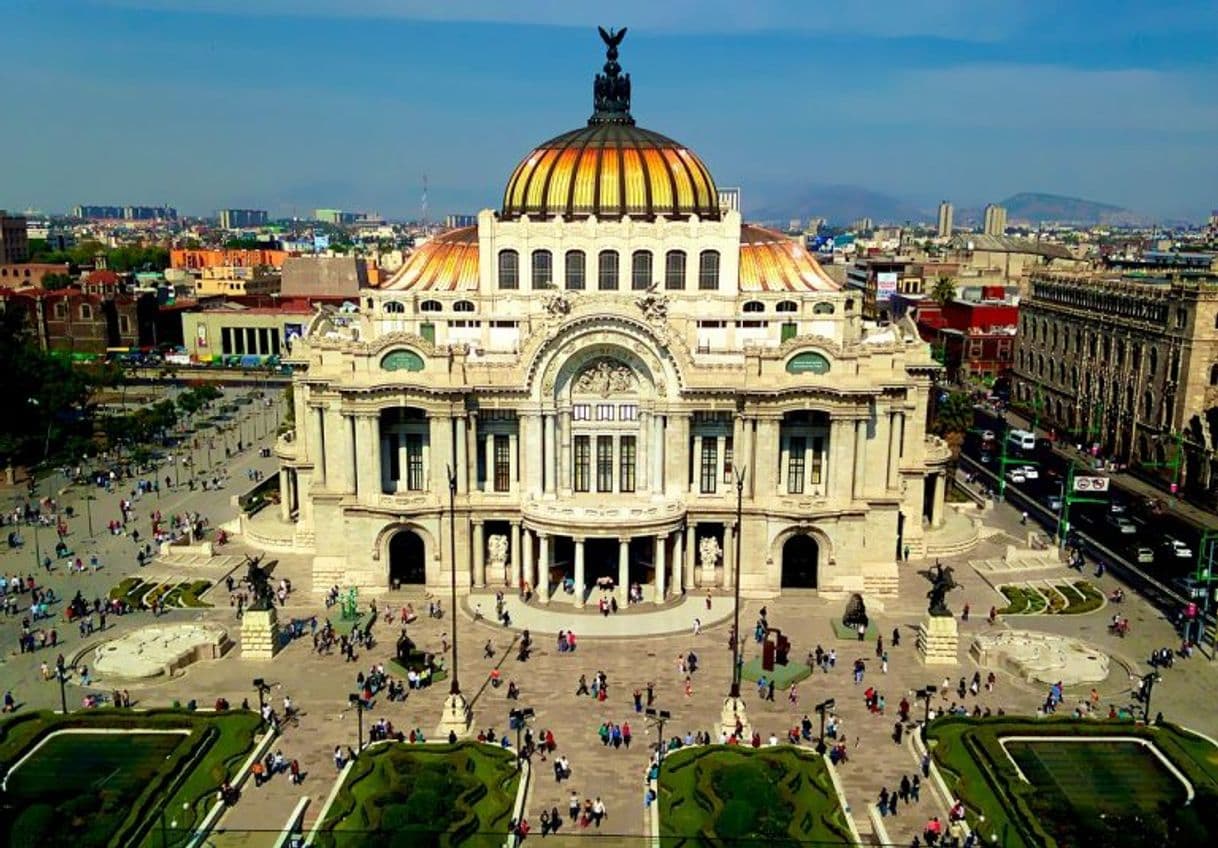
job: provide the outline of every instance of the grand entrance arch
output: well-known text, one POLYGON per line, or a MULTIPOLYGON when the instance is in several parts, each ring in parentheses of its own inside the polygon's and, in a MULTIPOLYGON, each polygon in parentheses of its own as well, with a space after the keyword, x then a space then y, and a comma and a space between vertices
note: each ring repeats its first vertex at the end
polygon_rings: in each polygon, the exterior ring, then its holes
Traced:
POLYGON ((813 589, 818 587, 818 569, 819 547, 816 541, 810 534, 798 533, 789 538, 782 546, 781 588, 794 588, 813 589))
POLYGON ((390 586, 425 583, 425 546, 421 537, 415 531, 404 529, 396 532, 390 539, 388 547, 389 569, 390 586))

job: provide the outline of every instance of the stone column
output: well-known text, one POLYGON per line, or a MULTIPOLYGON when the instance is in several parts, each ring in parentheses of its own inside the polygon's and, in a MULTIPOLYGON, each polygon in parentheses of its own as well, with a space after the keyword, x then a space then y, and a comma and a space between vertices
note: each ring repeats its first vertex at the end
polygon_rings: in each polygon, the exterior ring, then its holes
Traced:
POLYGON ((585 582, 584 537, 574 537, 574 567, 575 601, 576 607, 583 607, 585 603, 585 582))
POLYGON ((779 441, 779 457, 777 479, 776 484, 778 492, 789 493, 789 483, 787 479, 788 470, 790 466, 790 453, 791 437, 782 435, 780 430, 779 441))
POLYGON ((519 441, 517 432, 511 432, 508 437, 509 443, 509 492, 513 495, 519 494, 519 466, 518 457, 519 441))
POLYGON ((831 500, 849 501, 851 494, 851 483, 853 448, 853 426, 849 420, 833 417, 830 421, 829 462, 829 482, 828 493, 831 500))
POLYGON ((558 431, 556 437, 558 441, 558 458, 557 469, 558 488, 565 494, 570 494, 572 490, 571 471, 571 413, 568 409, 560 412, 558 431))
POLYGON ((618 577, 617 584, 619 606, 624 610, 628 605, 629 581, 629 538, 619 537, 618 577))
POLYGON ((544 490, 548 495, 556 492, 556 471, 557 459, 555 425, 555 418, 553 414, 547 414, 543 416, 544 424, 543 442, 544 446, 544 490))
POLYGON ((521 523, 517 521, 511 523, 509 558, 510 562, 511 585, 518 592, 522 581, 521 546, 521 523))
POLYGON ((664 431, 664 420, 662 415, 654 414, 651 419, 652 428, 650 453, 651 463, 651 491, 658 494, 663 494, 665 490, 664 468, 665 458, 664 431))
POLYGON ((522 574, 522 582, 527 583, 536 591, 537 585, 534 563, 533 532, 526 528, 522 528, 521 548, 522 552, 521 562, 522 574))
POLYGON ((357 484, 359 500, 367 504, 376 504, 381 491, 380 437, 377 418, 366 415, 356 416, 357 484))
POLYGON ((863 498, 866 490, 866 461, 868 421, 864 419, 859 419, 854 422, 855 435, 854 448, 853 497, 857 500, 863 498))
POLYGON ((472 493, 477 488, 477 425, 478 417, 476 413, 471 411, 468 415, 466 457, 467 455, 468 491, 472 493))
POLYGON ((539 424, 536 414, 525 414, 520 416, 519 420, 521 447, 521 480, 523 495, 527 497, 537 494, 540 489, 540 467, 539 424))
POLYGON ((468 421, 466 414, 459 414, 456 418, 456 429, 455 442, 456 454, 454 470, 456 474, 458 494, 469 494, 469 473, 467 429, 468 421))
POLYGON ((347 493, 355 493, 357 477, 356 426, 356 416, 349 414, 342 414, 343 451, 343 491, 347 493))
POLYGON ((903 413, 895 412, 890 415, 890 423, 888 457, 887 488, 891 490, 900 490, 900 473, 899 468, 901 449, 901 431, 903 427, 903 413))
POLYGON ((697 569, 697 548, 696 523, 688 522, 684 531, 685 538, 684 554, 686 559, 685 570, 687 584, 691 589, 698 584, 697 569))
POLYGON ((941 472, 935 475, 935 479, 933 491, 933 498, 931 514, 931 526, 935 528, 943 526, 944 522, 944 515, 943 517, 945 494, 945 474, 941 472))
POLYGON ((344 492, 346 482, 344 474, 345 446, 343 427, 346 422, 345 417, 338 410, 326 408, 324 412, 324 436, 326 444, 325 457, 325 476, 327 490, 335 492, 344 492))
POLYGON ((680 414, 671 414, 667 418, 663 441, 665 448, 665 464, 664 471, 665 491, 672 496, 689 491, 689 447, 690 419, 688 415, 680 414))
POLYGON ((458 480, 461 472, 453 466, 452 451, 452 418, 428 415, 430 448, 428 465, 425 469, 428 483, 428 490, 440 496, 446 497, 448 488, 447 469, 453 467, 458 473, 458 480))
POLYGON ((550 600, 549 570, 550 566, 550 538, 548 534, 539 534, 539 553, 538 572, 537 591, 542 602, 548 604, 550 600))
POLYGON ((299 511, 299 482, 298 471, 291 468, 288 472, 289 500, 289 513, 299 511))
POLYGON ((325 474, 326 465, 324 427, 324 408, 310 408, 308 410, 308 423, 309 427, 308 442, 309 455, 313 463, 313 469, 312 479, 315 486, 324 487, 326 479, 325 474))
POLYGON ((281 468, 279 472, 280 508, 280 518, 284 521, 290 521, 291 504, 290 493, 289 473, 286 468, 281 468))
POLYGON ((693 465, 692 480, 689 481, 689 491, 695 495, 701 492, 700 485, 702 477, 703 436, 699 434, 695 434, 693 438, 693 465))
POLYGON ((779 490, 777 476, 779 468, 779 448, 780 422, 773 418, 758 418, 756 425, 756 437, 754 449, 754 478, 756 482, 755 492, 758 497, 767 497, 777 494, 779 490))
POLYGON ((476 519, 473 523, 473 543, 473 582, 475 586, 482 587, 486 585, 486 563, 485 559, 486 551, 484 536, 484 523, 476 519))
POLYGON ((654 536, 655 581, 656 603, 662 605, 665 601, 667 592, 666 558, 666 537, 662 535, 654 536))
POLYGON ((672 577, 672 589, 674 596, 681 596, 686 585, 685 580, 686 570, 684 564, 684 557, 683 548, 684 534, 679 530, 673 538, 672 577))
POLYGON ((636 491, 643 493, 651 491, 651 469, 649 448, 652 435, 651 426, 651 415, 647 412, 640 412, 638 436, 636 438, 636 491))
POLYGON ((735 529, 734 524, 730 522, 724 522, 723 562, 723 587, 730 589, 734 588, 734 576, 735 543, 734 539, 735 529))

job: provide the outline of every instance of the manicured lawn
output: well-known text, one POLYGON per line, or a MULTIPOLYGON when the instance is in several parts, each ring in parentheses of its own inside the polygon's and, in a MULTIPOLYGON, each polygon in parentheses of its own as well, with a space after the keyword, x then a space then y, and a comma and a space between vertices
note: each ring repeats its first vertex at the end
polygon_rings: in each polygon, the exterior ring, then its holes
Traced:
POLYGON ((469 848, 499 848, 505 841, 519 782, 513 754, 496 746, 462 741, 454 745, 444 744, 411 745, 399 743, 381 743, 360 754, 321 826, 316 844, 325 848, 372 845, 411 848, 435 846, 465 846, 469 848))
POLYGON ((212 605, 201 599, 201 595, 211 588, 212 582, 205 580, 197 580, 175 584, 171 583, 149 582, 137 577, 127 577, 107 593, 111 599, 125 598, 130 605, 138 609, 142 603, 150 604, 154 600, 159 600, 168 608, 210 608, 212 605))
POLYGON ((0 754, 6 788, 2 801, 5 815, 0 816, 0 844, 38 848, 49 846, 161 845, 160 813, 164 809, 170 845, 183 845, 211 805, 221 781, 232 778, 250 750, 259 719, 252 713, 203 714, 166 711, 147 712, 108 711, 60 716, 49 712, 23 714, 0 726, 0 754), (34 754, 10 772, 28 751, 34 754), (163 730, 186 731, 182 733, 156 733, 163 730))
POLYGON ((851 836, 823 759, 808 750, 787 745, 757 749, 718 745, 678 750, 665 758, 659 781, 660 833, 665 848, 688 848, 723 845, 851 845, 851 836))
POLYGON ((1009 848, 1093 846, 1143 848, 1156 845, 1201 843, 1218 831, 1218 750, 1208 742, 1169 725, 1148 727, 1126 722, 1062 719, 1033 720, 1013 718, 972 719, 951 717, 935 721, 928 730, 934 758, 951 791, 965 802, 971 822, 988 844, 995 841, 1009 848), (1148 749, 1131 742, 1101 740, 1094 737, 1117 737, 1149 740, 1191 782, 1197 797, 1186 805, 1184 787, 1148 749), (1020 736, 1069 737, 1028 743, 1008 740, 1020 736))

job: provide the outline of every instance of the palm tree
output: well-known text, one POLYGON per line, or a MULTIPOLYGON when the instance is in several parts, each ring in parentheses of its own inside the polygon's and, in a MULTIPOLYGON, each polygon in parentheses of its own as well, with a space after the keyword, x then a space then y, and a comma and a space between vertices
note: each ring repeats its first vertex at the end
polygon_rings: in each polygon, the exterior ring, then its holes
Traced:
POLYGON ((940 275, 934 285, 931 294, 932 299, 941 306, 945 305, 956 297, 956 287, 952 278, 947 275, 940 275))

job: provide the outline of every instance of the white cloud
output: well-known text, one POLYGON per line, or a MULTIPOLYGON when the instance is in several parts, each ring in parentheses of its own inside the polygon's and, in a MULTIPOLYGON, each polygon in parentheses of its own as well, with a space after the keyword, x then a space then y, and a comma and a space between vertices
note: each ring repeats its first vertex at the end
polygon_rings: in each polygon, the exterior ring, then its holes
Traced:
POLYGON ((619 0, 609 7, 599 3, 560 0, 335 0, 96 0, 103 5, 163 11, 170 10, 273 17, 302 16, 344 18, 393 18, 449 22, 499 23, 573 27, 624 26, 643 32, 732 33, 748 32, 859 33, 880 37, 930 36, 984 42, 1002 38, 1028 20, 1030 12, 1026 4, 1000 0, 923 0, 917 4, 898 0, 834 0, 811 3, 806 0, 619 0))

